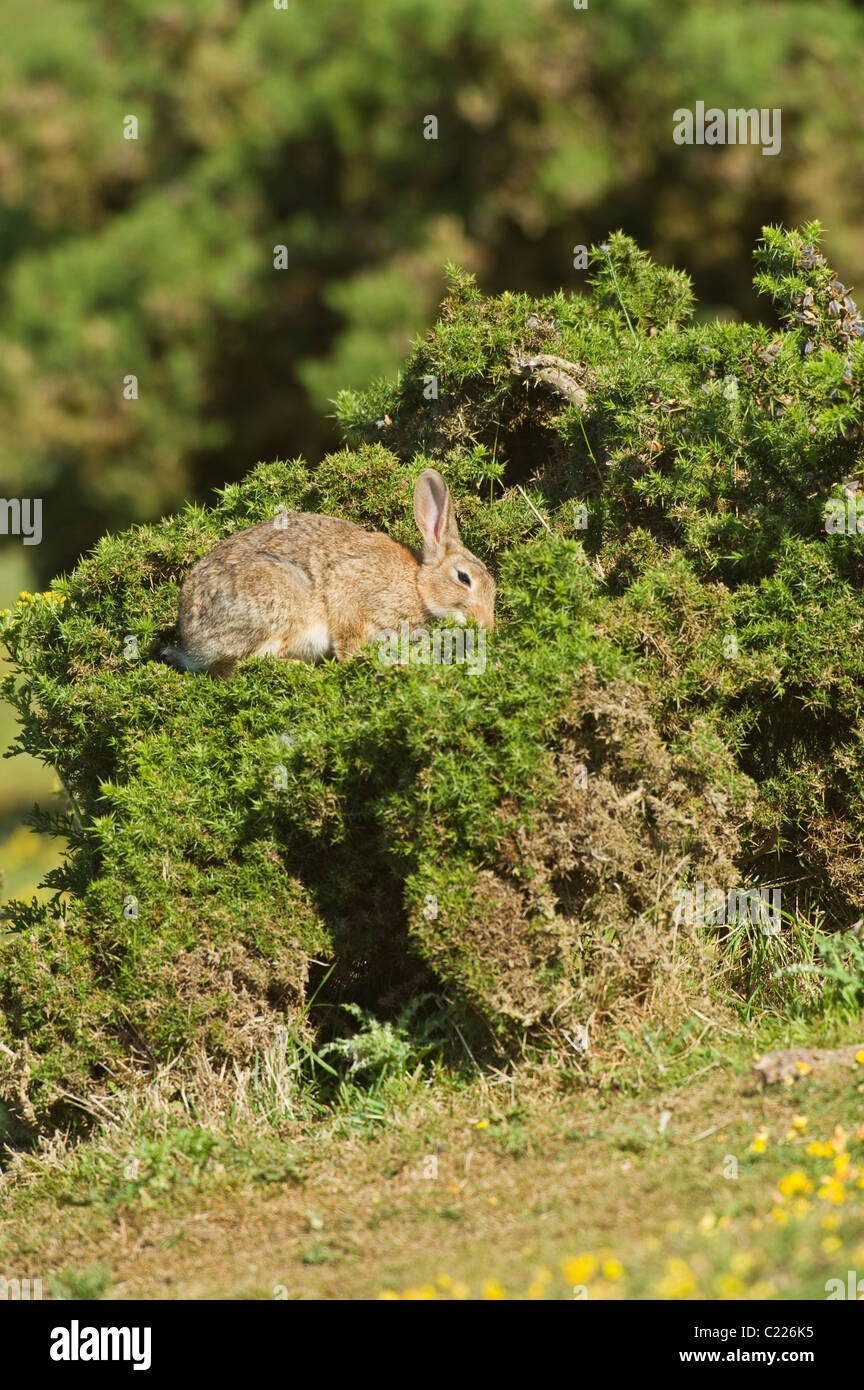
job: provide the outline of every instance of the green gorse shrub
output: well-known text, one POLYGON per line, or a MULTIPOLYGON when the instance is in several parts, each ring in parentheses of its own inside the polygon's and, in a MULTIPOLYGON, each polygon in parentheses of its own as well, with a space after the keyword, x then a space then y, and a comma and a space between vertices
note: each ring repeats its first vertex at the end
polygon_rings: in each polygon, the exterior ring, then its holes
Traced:
POLYGON ((832 926, 847 927, 864 902, 862 538, 853 521, 862 461, 863 348, 852 298, 820 256, 818 223, 793 231, 767 227, 756 251, 756 287, 774 303, 778 328, 696 320, 687 275, 656 266, 621 233, 592 249, 592 296, 488 297, 455 268, 437 326, 416 346, 399 380, 339 394, 336 413, 346 444, 312 471, 300 460, 261 464, 214 503, 101 541, 73 572, 3 617, 2 635, 18 667, 4 686, 22 721, 18 745, 56 767, 70 796, 66 814, 35 813, 34 823, 68 839, 50 905, 12 903, 0 942, 0 1094, 16 1123, 33 1128, 83 1107, 162 1061, 205 1052, 243 1065, 284 1025, 327 1047, 338 1017, 401 1016, 416 995, 447 1003, 464 1039, 506 1054, 530 1038, 549 1042, 648 1002, 672 977, 683 992, 708 989, 706 933, 674 912, 680 884, 784 883, 809 894, 832 926), (314 666, 250 659, 229 683, 178 673, 157 660, 175 621, 179 579, 220 538, 288 507, 334 514, 413 544, 412 481, 430 464, 446 475, 465 541, 498 578, 497 624, 483 672, 455 662, 383 664, 373 643, 355 661, 314 666), (322 999, 352 1007, 311 1012, 305 1002, 327 976, 322 999))

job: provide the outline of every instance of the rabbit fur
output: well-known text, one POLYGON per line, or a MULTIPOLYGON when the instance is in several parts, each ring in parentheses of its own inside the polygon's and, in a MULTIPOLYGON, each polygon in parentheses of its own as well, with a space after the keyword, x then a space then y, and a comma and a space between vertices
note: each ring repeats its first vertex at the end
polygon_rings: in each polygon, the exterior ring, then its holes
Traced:
POLYGON ((369 532, 351 522, 324 515, 288 512, 225 538, 192 568, 181 587, 177 625, 179 645, 165 649, 162 656, 183 669, 224 677, 231 674, 237 662, 249 656, 266 656, 310 662, 329 656, 345 660, 376 635, 405 621, 421 625, 433 618, 452 618, 490 629, 494 626, 495 581, 482 562, 462 545, 447 484, 435 469, 426 469, 418 478, 414 492, 414 517, 423 540, 422 552, 415 552, 382 533, 369 532))

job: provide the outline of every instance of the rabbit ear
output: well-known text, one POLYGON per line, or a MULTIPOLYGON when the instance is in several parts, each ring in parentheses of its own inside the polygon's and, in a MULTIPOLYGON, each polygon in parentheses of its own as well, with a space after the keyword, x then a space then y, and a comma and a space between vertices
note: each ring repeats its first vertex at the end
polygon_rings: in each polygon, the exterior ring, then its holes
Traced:
POLYGON ((423 558, 426 563, 441 557, 448 549, 461 543, 454 515, 450 494, 443 477, 435 469, 427 469, 418 477, 414 493, 414 514, 416 523, 424 541, 423 558))

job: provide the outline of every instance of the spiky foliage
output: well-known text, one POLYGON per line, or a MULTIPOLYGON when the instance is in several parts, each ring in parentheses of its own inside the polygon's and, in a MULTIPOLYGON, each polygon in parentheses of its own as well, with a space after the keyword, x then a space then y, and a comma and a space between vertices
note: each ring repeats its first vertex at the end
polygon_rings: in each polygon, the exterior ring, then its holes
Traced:
POLYGON ((0 946, 0 1072, 6 1104, 30 1125, 155 1061, 203 1047, 216 1058, 247 1059, 281 1023, 309 1037, 333 1027, 332 1010, 314 1020, 304 1002, 330 969, 321 999, 397 1015, 417 993, 449 1000, 463 1036, 503 1051, 530 1035, 548 1039, 634 1003, 646 1004, 685 949, 685 989, 707 989, 703 937, 675 917, 678 883, 797 882, 842 926, 864 900, 862 540, 857 530, 826 529, 826 506, 854 517, 864 362, 854 311, 819 255, 816 223, 794 233, 768 227, 757 250, 757 285, 773 300, 782 328, 693 321, 687 276, 655 266, 620 233, 593 250, 595 297, 485 297, 456 269, 437 326, 415 349, 399 381, 340 396, 337 410, 347 445, 312 473, 301 460, 260 466, 205 508, 103 540, 72 574, 6 615, 2 632, 20 671, 5 686, 21 717, 20 745, 57 767, 70 794, 67 814, 35 819, 69 838, 51 906, 13 904, 0 946), (218 538, 289 507, 336 514, 412 542, 411 483, 431 462, 447 473, 467 544, 496 571, 500 616, 483 671, 466 664, 383 665, 374 645, 352 663, 306 666, 250 659, 229 684, 179 674, 154 660, 172 628, 180 576, 218 538))

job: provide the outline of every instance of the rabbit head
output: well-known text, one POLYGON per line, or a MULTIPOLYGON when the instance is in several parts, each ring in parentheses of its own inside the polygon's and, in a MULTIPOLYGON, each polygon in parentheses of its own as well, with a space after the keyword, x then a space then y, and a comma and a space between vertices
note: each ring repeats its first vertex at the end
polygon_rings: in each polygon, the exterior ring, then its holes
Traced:
POLYGON ((418 477, 414 494, 414 517, 423 539, 422 559, 417 582, 419 595, 431 617, 451 617, 462 624, 471 618, 478 626, 492 630, 494 625, 495 582, 483 563, 462 545, 456 523, 450 494, 443 477, 435 469, 427 469, 418 477))

